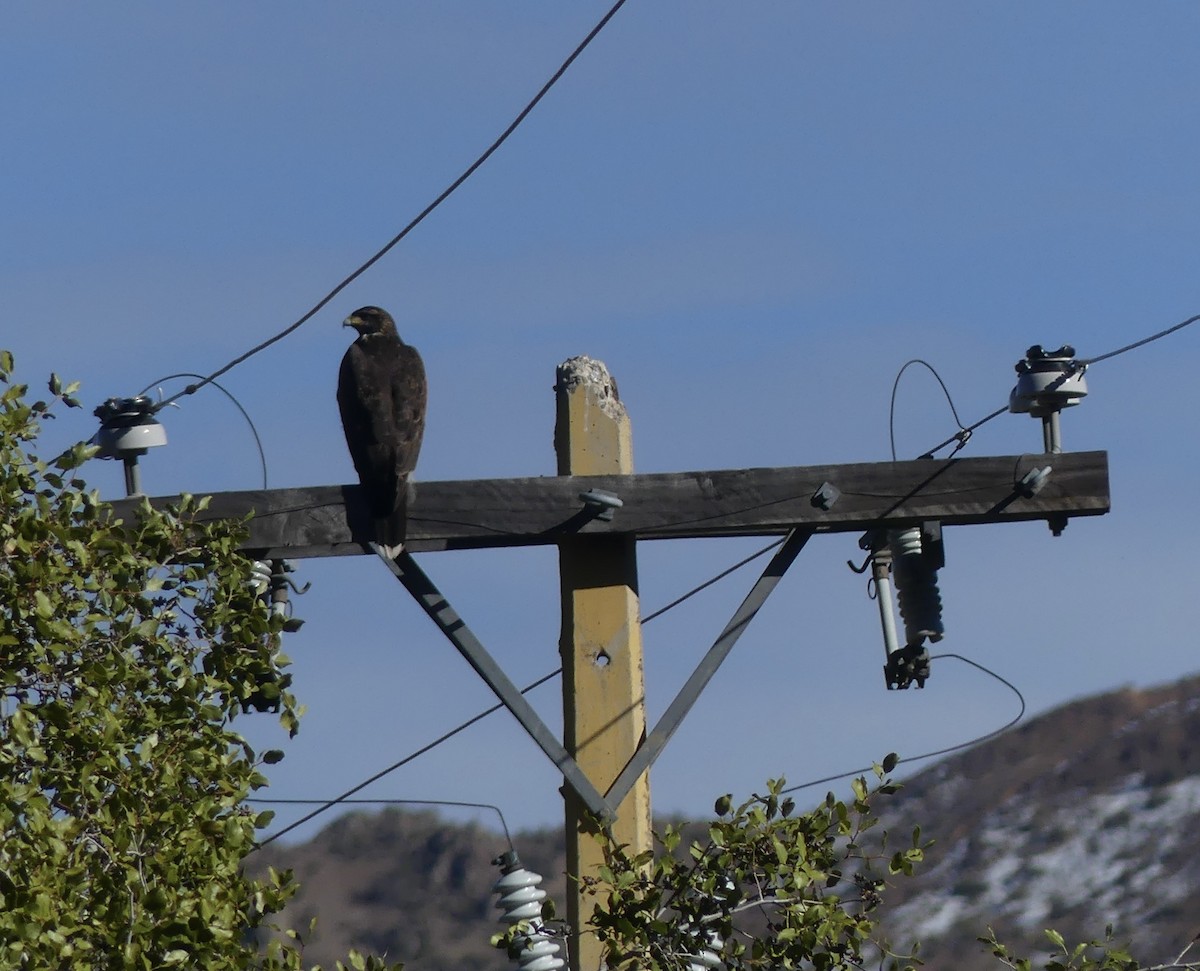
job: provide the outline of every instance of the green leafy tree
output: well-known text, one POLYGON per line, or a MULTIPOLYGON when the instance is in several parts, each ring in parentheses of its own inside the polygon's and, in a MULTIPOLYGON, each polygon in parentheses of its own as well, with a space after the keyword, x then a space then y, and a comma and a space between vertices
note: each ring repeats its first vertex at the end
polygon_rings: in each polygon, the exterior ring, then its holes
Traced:
MULTIPOLYGON (((95 449, 80 443, 47 463, 34 453, 39 431, 58 406, 78 407, 70 387, 51 377, 49 401, 27 401, 27 387, 13 382, 12 354, 0 351, 0 967, 19 969, 114 968, 297 969, 303 965, 300 936, 288 931, 260 952, 253 936, 294 892, 290 874, 272 873, 263 881, 247 878, 241 864, 270 815, 246 808, 249 793, 266 783, 259 767, 283 757, 277 750, 257 755, 232 726, 249 708, 272 708, 286 729, 295 733, 300 712, 282 670, 288 660, 278 652, 281 625, 248 584, 249 563, 238 551, 240 524, 193 521, 205 504, 185 496, 177 509, 159 512, 145 504, 135 522, 121 523, 78 474, 95 449)), ((352 967, 384 969, 382 960, 351 954, 352 967)))
MULTIPOLYGON (((657 837, 658 851, 634 854, 602 837, 606 862, 596 875, 582 880, 597 903, 586 928, 601 939, 608 969, 675 971, 812 968, 825 969, 859 967, 875 926, 870 913, 879 905, 887 874, 908 874, 924 856, 918 829, 902 849, 890 850, 871 808, 872 798, 895 789, 882 777, 896 762, 891 756, 878 768, 879 784, 870 791, 864 778, 853 781, 854 798, 847 803, 830 796, 816 809, 798 814, 793 800, 783 795, 784 780, 771 781, 765 795, 756 795, 736 807, 728 795, 716 800, 716 815, 705 836, 684 846, 682 829, 671 827, 657 837)), ((497 945, 518 953, 533 927, 520 924, 496 938, 497 945)))

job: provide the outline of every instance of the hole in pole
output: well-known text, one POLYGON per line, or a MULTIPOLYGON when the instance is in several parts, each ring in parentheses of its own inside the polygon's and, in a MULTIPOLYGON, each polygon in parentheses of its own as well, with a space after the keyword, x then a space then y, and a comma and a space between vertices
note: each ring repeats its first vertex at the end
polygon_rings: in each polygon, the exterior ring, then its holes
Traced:
POLYGON ((594 665, 601 668, 608 666, 611 660, 610 655, 604 651, 600 651, 594 656, 594 665))

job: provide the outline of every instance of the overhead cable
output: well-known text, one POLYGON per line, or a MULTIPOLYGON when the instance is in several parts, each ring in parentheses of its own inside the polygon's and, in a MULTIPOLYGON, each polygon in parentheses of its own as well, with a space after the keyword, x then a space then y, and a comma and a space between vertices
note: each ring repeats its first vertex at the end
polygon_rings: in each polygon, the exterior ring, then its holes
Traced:
MULTIPOLYGON (((340 795, 326 801, 319 801, 318 808, 261 841, 253 849, 260 849, 338 805, 352 801, 351 797, 370 785, 427 753, 487 717, 505 707, 503 703, 498 703, 479 713, 403 758, 362 781, 340 795)), ((782 543, 781 539, 774 541, 715 576, 705 581, 663 607, 642 618, 643 625, 666 613, 686 600, 761 556, 782 543)), ((561 667, 550 672, 520 690, 524 695, 562 674, 561 667)))
MULTIPOLYGON (((918 364, 929 370, 940 386, 947 401, 955 422, 961 431, 942 445, 953 441, 965 432, 969 436, 962 424, 950 393, 944 381, 936 369, 924 359, 911 359, 900 368, 894 380, 891 396, 889 411, 889 436, 892 461, 897 460, 895 441, 895 409, 897 393, 901 378, 905 372, 911 365, 918 364)), ((965 444, 965 440, 960 440, 960 447, 965 444)), ((930 451, 934 451, 943 446, 938 446, 930 451)))
POLYGON ((1091 358, 1076 361, 1080 365, 1086 367, 1102 361, 1107 360, 1163 338, 1200 320, 1200 315, 1196 315, 1157 333, 1107 353, 1091 358))
MULTIPOLYGON (((262 442, 255 424, 248 413, 235 396, 222 385, 210 378, 206 381, 220 391, 231 401, 241 414, 247 423, 253 436, 259 455, 262 473, 262 489, 266 490, 268 486, 267 462, 262 442)), ((204 379, 201 374, 190 372, 178 372, 158 379, 152 382, 139 392, 139 396, 144 395, 152 388, 168 381, 179 378, 192 377, 204 379)), ((163 404, 156 406, 155 411, 159 410, 170 402, 163 402, 163 404)))
MULTIPOLYGON (((336 801, 342 804, 365 805, 432 805, 465 808, 487 809, 495 812, 499 818, 508 847, 513 849, 513 843, 505 817, 498 806, 487 803, 448 800, 381 798, 370 799, 342 798, 336 801)), ((315 799, 251 797, 246 801, 261 804, 296 805, 329 804, 328 800, 315 799)), ((260 849, 275 838, 274 836, 254 848, 260 849)))
POLYGON ((286 328, 228 363, 160 404, 159 409, 199 390, 236 366, 293 333, 313 317, 400 242, 486 162, 513 133, 577 58, 595 38, 624 4, 626 0, 618 0, 614 4, 497 139, 458 177, 387 243, 346 277, 297 320, 286 328))
MULTIPOLYGON (((253 849, 260 849, 338 805, 352 801, 352 796, 390 773, 399 769, 442 744, 486 717, 504 708, 503 703, 498 703, 476 715, 405 757, 352 787, 333 799, 322 801, 319 807, 258 843, 253 849)), ((561 674, 561 667, 531 683, 521 690, 521 694, 526 694, 561 674)))
MULTIPOLYGON (((964 742, 936 750, 909 757, 898 759, 897 764, 915 762, 948 754, 972 747, 1002 734, 1017 724, 1024 716, 1027 708, 1025 699, 1022 693, 1014 684, 983 665, 964 656, 954 653, 945 653, 931 656, 930 661, 946 658, 954 658, 972 666, 989 675, 1007 687, 1017 696, 1020 706, 1018 713, 1002 726, 998 728, 964 742)), ((822 784, 847 778, 872 773, 874 765, 816 779, 782 790, 782 793, 791 793, 822 784)))

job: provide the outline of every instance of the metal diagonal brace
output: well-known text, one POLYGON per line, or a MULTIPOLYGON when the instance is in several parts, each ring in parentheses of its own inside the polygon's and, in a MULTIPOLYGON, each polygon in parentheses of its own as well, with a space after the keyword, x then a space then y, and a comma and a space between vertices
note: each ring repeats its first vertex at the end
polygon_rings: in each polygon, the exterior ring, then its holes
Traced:
POLYGON ((372 542, 371 547, 447 638, 487 684, 549 758, 561 771, 565 781, 594 815, 606 822, 615 819, 616 814, 612 807, 584 774, 574 759, 445 598, 408 552, 403 552, 394 560, 372 542))
POLYGON ((606 798, 614 805, 619 805, 644 771, 650 767, 664 748, 746 628, 796 557, 814 533, 812 529, 792 528, 784 542, 724 629, 656 725, 606 793, 606 798))

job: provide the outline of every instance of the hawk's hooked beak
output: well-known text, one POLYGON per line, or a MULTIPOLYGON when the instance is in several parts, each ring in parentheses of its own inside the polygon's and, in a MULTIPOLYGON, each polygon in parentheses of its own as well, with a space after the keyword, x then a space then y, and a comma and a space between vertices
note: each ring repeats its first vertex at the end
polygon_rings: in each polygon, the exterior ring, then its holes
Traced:
POLYGON ((345 327, 351 327, 357 330, 363 323, 362 318, 356 315, 351 315, 344 320, 342 326, 345 327))

